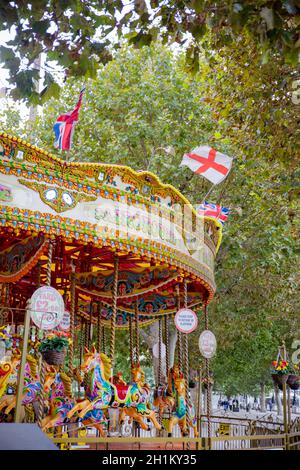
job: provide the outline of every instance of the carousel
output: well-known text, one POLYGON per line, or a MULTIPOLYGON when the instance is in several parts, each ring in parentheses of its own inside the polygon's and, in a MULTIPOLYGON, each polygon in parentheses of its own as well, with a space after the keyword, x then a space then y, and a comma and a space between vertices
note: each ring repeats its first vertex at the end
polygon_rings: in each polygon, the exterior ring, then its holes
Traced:
MULTIPOLYGON (((0 137, 0 394, 0 422, 37 422, 43 431, 53 435, 59 429, 66 433, 93 429, 102 437, 143 431, 158 436, 171 436, 177 426, 183 436, 197 436, 195 409, 189 391, 189 355, 188 334, 178 331, 175 361, 170 364, 169 327, 179 309, 188 309, 204 317, 206 330, 208 326, 207 306, 215 293, 214 270, 215 256, 221 241, 222 227, 217 220, 199 216, 186 198, 172 186, 164 184, 151 172, 136 172, 127 166, 103 164, 66 162, 18 138, 2 133, 0 137), (139 329, 148 327, 158 321, 158 374, 154 388, 150 387, 140 363, 139 329), (116 362, 118 329, 127 329, 128 357, 131 367, 131 380, 127 384, 116 362), (165 383, 162 377, 162 362, 167 373, 165 383)), ((206 373, 209 378, 209 360, 206 360, 206 373)))

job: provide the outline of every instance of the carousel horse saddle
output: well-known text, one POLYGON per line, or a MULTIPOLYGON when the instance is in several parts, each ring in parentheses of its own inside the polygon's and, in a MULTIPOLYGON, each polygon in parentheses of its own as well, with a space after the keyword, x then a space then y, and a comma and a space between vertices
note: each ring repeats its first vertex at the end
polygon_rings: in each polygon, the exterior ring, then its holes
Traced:
POLYGON ((115 385, 117 393, 117 397, 116 398, 120 401, 124 401, 126 397, 129 387, 129 385, 115 385))

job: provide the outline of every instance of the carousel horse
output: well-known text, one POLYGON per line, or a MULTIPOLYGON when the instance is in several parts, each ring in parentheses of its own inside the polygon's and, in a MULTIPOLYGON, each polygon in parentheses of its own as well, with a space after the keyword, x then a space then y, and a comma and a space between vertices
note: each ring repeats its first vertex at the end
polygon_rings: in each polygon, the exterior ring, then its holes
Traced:
POLYGON ((4 364, 0 364, 0 399, 6 390, 8 381, 12 371, 12 367, 11 363, 2 363, 4 364))
POLYGON ((85 387, 86 398, 67 413, 68 420, 77 412, 79 412, 79 419, 83 419, 89 411, 96 409, 104 410, 110 407, 117 408, 124 408, 125 413, 139 423, 143 429, 149 430, 149 428, 143 420, 144 416, 151 420, 157 429, 161 429, 161 425, 157 422, 154 411, 150 409, 149 391, 146 387, 142 387, 138 380, 142 378, 141 369, 138 367, 133 373, 133 382, 127 386, 122 385, 122 390, 115 385, 110 381, 111 361, 104 353, 98 353, 93 346, 92 351, 85 348, 84 361, 81 367, 82 371, 86 374, 85 387))
MULTIPOLYGON (((172 432, 174 425, 179 424, 182 436, 189 436, 189 431, 187 427, 187 409, 185 385, 185 380, 182 375, 175 379, 176 400, 175 405, 175 413, 171 417, 168 424, 168 437, 172 437, 172 432)), ((190 424, 194 431, 194 436, 198 437, 197 425, 195 415, 194 407, 191 404, 190 409, 190 416, 191 422, 190 424)))
MULTIPOLYGON (((131 400, 122 410, 129 418, 134 420, 139 423, 140 427, 145 430, 149 430, 149 428, 144 421, 143 418, 147 418, 147 420, 152 422, 156 429, 160 430, 163 428, 159 423, 156 418, 155 412, 151 406, 150 393, 151 391, 149 385, 145 383, 145 375, 139 364, 136 364, 132 369, 132 382, 129 386, 131 394, 131 400)), ((120 418, 122 424, 124 415, 122 412, 120 418)))
MULTIPOLYGON (((27 405, 32 404, 37 400, 40 393, 41 387, 39 380, 38 373, 38 366, 37 361, 32 355, 28 354, 26 358, 24 381, 23 393, 22 398, 22 405, 27 405)), ((15 408, 16 404, 16 395, 4 395, 0 400, 0 411, 5 409, 4 413, 7 415, 15 408)), ((15 367, 18 368, 18 366, 15 367)))
MULTIPOLYGON (((44 389, 48 395, 49 409, 48 415, 42 420, 42 430, 45 431, 51 428, 64 425, 66 418, 68 412, 76 405, 76 401, 73 396, 71 388, 72 380, 68 375, 62 372, 58 372, 52 365, 46 375, 44 389)), ((92 410, 91 412, 87 413, 83 420, 83 425, 94 427, 99 431, 101 437, 105 437, 105 433, 103 427, 104 418, 102 410, 92 410)))
POLYGON ((162 416, 165 410, 170 412, 174 409, 175 405, 175 396, 176 392, 175 387, 175 380, 179 377, 180 373, 178 366, 174 365, 175 366, 169 369, 168 376, 168 382, 167 386, 159 386, 155 389, 154 394, 154 399, 153 403, 155 407, 157 407, 159 411, 159 415, 162 416))
POLYGON ((8 386, 10 376, 16 372, 17 368, 19 365, 21 357, 21 353, 19 349, 16 349, 13 353, 10 362, 0 364, 0 399, 5 392, 7 387, 7 384, 8 386))

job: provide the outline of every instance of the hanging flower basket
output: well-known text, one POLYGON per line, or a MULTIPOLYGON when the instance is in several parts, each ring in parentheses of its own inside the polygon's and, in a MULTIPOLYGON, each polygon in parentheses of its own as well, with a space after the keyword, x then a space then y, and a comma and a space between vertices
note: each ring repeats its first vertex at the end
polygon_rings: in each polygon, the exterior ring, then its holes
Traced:
POLYGON ((65 349, 61 351, 51 350, 45 350, 41 352, 43 359, 47 364, 52 365, 62 365, 64 362, 66 354, 66 349, 65 349))
POLYGON ((59 365, 63 364, 66 354, 67 348, 69 344, 69 340, 65 336, 60 333, 50 334, 40 343, 39 350, 41 353, 44 361, 45 361, 50 365, 59 365))
POLYGON ((292 390, 298 390, 300 386, 299 381, 299 377, 295 374, 291 374, 288 376, 287 383, 292 390))
POLYGON ((275 384, 277 384, 282 391, 282 388, 283 384, 287 382, 289 375, 290 374, 279 374, 273 373, 272 376, 272 378, 275 384))

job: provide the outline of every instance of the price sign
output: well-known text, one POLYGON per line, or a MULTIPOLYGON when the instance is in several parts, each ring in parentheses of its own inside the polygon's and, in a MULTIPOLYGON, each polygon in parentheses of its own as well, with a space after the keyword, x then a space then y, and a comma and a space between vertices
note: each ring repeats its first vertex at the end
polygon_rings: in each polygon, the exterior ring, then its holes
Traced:
POLYGON ((185 308, 181 308, 176 314, 174 320, 176 328, 181 332, 187 334, 192 332, 197 328, 198 324, 198 319, 196 314, 193 310, 185 308))
POLYGON ((70 313, 67 311, 65 311, 63 315, 62 320, 59 325, 59 328, 62 330, 66 331, 70 329, 70 313))
POLYGON ((199 349, 202 356, 208 359, 212 358, 215 354, 216 352, 217 344, 215 336, 210 330, 205 330, 200 334, 199 341, 199 349))
POLYGON ((30 303, 31 317, 36 326, 44 330, 50 330, 55 328, 59 325, 62 320, 65 311, 63 299, 61 295, 57 290, 50 286, 42 286, 34 292, 31 298, 30 303))

